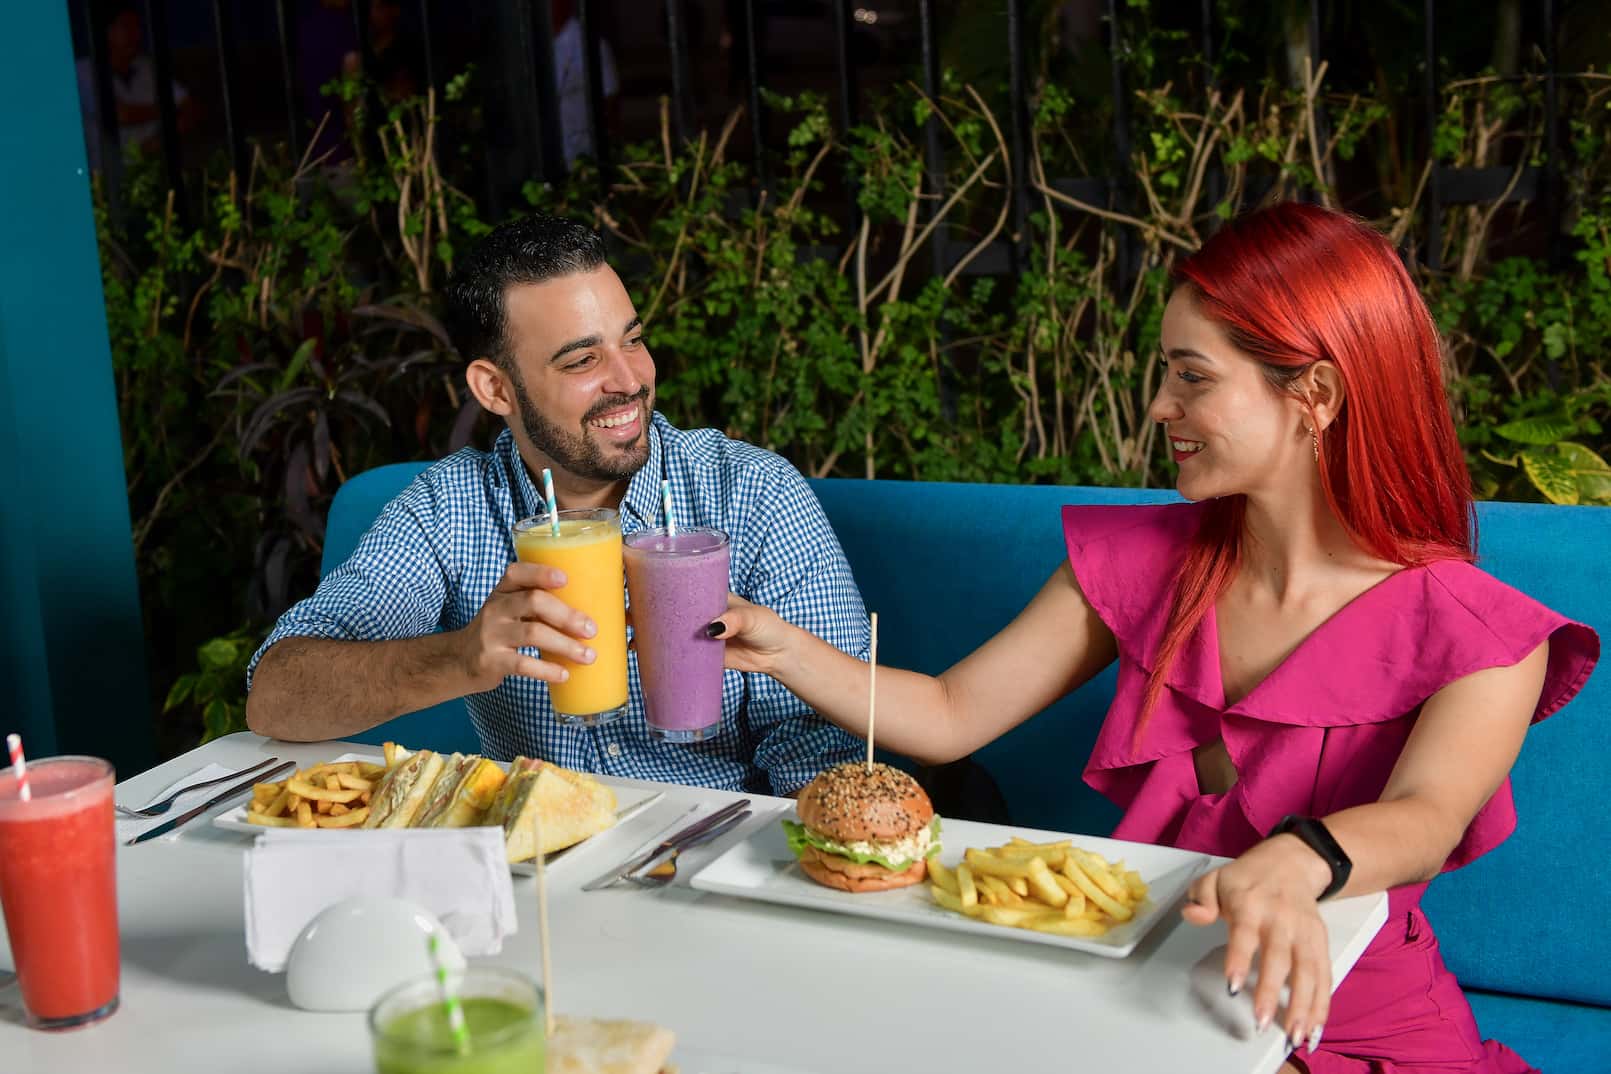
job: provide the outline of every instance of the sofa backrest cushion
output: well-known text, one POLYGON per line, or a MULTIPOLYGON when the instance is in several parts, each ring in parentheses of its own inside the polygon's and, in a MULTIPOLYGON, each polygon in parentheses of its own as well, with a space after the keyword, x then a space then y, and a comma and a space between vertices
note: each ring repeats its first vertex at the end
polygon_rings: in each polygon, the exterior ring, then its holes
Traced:
MULTIPOLYGON (((1611 845, 1599 823, 1607 758, 1611 756, 1611 671, 1601 669, 1573 703, 1531 731, 1513 775, 1519 830, 1494 852, 1433 884, 1425 900, 1451 968, 1467 986, 1611 1005, 1611 930, 1604 923, 1598 897, 1611 888, 1611 845)), ((828 479, 811 482, 841 540, 869 609, 880 613, 880 661, 937 674, 973 650, 1017 614, 1064 559, 1059 509, 1063 504, 1165 502, 1178 497, 1159 490, 950 484, 828 479)), ((1478 505, 1480 567, 1555 609, 1611 637, 1611 576, 1604 563, 1611 546, 1611 509, 1483 502, 1478 505)), ((1018 826, 1106 835, 1118 818, 1114 807, 1084 785, 1080 776, 1113 690, 1111 670, 980 751, 976 757, 993 775, 1018 826)), ((383 506, 425 467, 400 463, 360 474, 342 486, 331 508, 322 568, 326 572, 347 556, 383 506)), ((474 749, 476 740, 462 702, 452 702, 381 725, 357 739, 377 743, 387 738, 436 749, 474 749)))

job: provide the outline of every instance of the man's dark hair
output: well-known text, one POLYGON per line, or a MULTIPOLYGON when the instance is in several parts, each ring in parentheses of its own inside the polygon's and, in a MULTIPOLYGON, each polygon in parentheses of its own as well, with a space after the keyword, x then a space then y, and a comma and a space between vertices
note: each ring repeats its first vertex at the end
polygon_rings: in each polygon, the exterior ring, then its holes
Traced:
POLYGON ((506 339, 505 292, 511 285, 541 282, 569 274, 592 271, 605 263, 605 247, 597 233, 580 223, 541 213, 502 223, 479 241, 458 264, 444 290, 446 326, 454 344, 466 362, 485 357, 508 370, 514 362, 506 339))

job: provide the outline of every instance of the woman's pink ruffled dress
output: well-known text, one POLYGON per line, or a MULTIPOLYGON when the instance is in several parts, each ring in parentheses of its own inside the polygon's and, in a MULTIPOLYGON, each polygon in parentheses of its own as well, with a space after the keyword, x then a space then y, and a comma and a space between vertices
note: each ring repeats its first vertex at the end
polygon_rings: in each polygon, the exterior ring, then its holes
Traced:
MULTIPOLYGON (((1086 598, 1118 639, 1117 692, 1083 776, 1125 811, 1114 837, 1234 857, 1248 850, 1287 814, 1321 816, 1378 799, 1424 701, 1444 685, 1483 668, 1515 664, 1548 637, 1551 658, 1534 722, 1563 707, 1585 683, 1599 656, 1598 636, 1466 563, 1447 561, 1397 572, 1353 600, 1302 642, 1266 679, 1234 705, 1225 705, 1213 611, 1183 646, 1139 746, 1133 741, 1144 685, 1163 638, 1176 570, 1201 519, 1201 504, 1064 508, 1063 521, 1071 564, 1086 598), (1223 794, 1199 794, 1192 750, 1222 738, 1239 777, 1223 794)), ((1333 997, 1323 1043, 1313 1055, 1293 1055, 1313 1074, 1509 1074, 1533 1069, 1507 1047, 1480 1037, 1467 1001, 1440 957, 1438 943, 1418 905, 1425 883, 1390 890, 1388 921, 1333 997)), ((1517 823, 1508 779, 1475 817, 1444 868, 1456 869, 1503 842, 1517 823)))

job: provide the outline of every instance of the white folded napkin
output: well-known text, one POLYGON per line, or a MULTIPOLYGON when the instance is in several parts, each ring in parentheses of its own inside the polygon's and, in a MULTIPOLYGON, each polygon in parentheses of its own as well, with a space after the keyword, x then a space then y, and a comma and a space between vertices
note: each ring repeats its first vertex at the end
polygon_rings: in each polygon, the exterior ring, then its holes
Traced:
MULTIPOLYGON (((129 818, 120 813, 116 814, 116 837, 120 844, 170 819, 178 816, 228 788, 229 784, 216 784, 180 795, 165 813, 149 818, 129 818)), ((137 801, 120 801, 126 808, 139 808, 165 797, 182 787, 228 775, 235 770, 216 764, 211 764, 176 780, 164 788, 137 801)), ((159 841, 175 838, 182 828, 159 838, 159 841)))
POLYGON ((517 931, 517 919, 502 830, 494 826, 456 829, 321 830, 267 829, 246 852, 244 883, 246 939, 250 964, 269 972, 281 972, 292 945, 303 928, 326 907, 355 895, 387 895, 414 901, 437 918, 467 957, 497 955, 505 937, 517 931))

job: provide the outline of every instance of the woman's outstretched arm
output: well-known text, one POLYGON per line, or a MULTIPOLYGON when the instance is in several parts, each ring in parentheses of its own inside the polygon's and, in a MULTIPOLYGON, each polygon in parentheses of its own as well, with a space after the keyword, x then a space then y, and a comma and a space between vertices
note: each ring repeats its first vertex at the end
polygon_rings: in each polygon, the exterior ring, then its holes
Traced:
MULTIPOLYGON (((1116 657, 1116 640, 1085 598, 1067 562, 1054 573, 1027 606, 1007 627, 938 678, 884 666, 877 667, 876 739, 879 745, 926 763, 942 763, 963 757, 1009 730, 1092 677, 1116 657)), ((728 610, 718 621, 724 625, 728 668, 762 673, 777 679, 827 719, 853 733, 865 736, 868 717, 868 665, 786 622, 767 609, 730 596, 728 610)))

